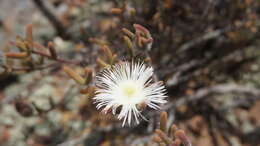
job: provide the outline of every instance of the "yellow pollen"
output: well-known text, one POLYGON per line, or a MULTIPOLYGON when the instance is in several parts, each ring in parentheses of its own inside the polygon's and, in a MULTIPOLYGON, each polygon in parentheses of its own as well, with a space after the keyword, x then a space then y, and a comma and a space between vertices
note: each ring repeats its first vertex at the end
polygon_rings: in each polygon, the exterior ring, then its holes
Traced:
POLYGON ((136 89, 133 87, 125 87, 124 90, 124 94, 128 97, 133 97, 134 93, 135 95, 136 89))

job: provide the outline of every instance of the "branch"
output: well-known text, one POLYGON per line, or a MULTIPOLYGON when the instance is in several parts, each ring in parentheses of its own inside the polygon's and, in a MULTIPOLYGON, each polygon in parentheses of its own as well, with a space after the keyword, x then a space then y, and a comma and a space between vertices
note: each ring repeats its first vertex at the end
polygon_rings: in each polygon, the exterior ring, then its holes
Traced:
POLYGON ((63 22, 60 22, 56 16, 52 13, 51 12, 46 6, 42 0, 33 0, 34 3, 39 9, 43 14, 46 17, 56 30, 58 35, 62 37, 64 39, 69 39, 72 37, 65 31, 68 30, 62 23, 63 22))
MULTIPOLYGON (((221 94, 233 92, 240 93, 245 93, 250 94, 255 97, 259 97, 259 98, 256 99, 260 99, 260 91, 259 89, 251 87, 238 85, 236 84, 222 84, 211 87, 200 89, 193 95, 187 96, 185 96, 181 98, 175 102, 173 102, 167 105, 162 109, 165 110, 166 110, 172 107, 178 107, 178 106, 186 104, 190 102, 194 102, 200 100, 204 98, 209 98, 211 94, 216 93, 221 93, 221 94)), ((249 98, 248 99, 249 101, 249 98)))
POLYGON ((54 58, 54 57, 43 52, 38 51, 34 50, 32 50, 32 53, 45 57, 51 60, 52 60, 62 63, 66 63, 70 64, 79 65, 80 63, 81 62, 67 60, 59 58, 58 57, 54 58))
POLYGON ((195 39, 191 40, 188 42, 179 47, 178 51, 176 52, 180 53, 186 51, 195 46, 201 43, 209 40, 212 39, 216 38, 221 35, 225 33, 230 30, 230 27, 227 27, 227 28, 215 30, 216 31, 209 32, 205 34, 200 37, 196 37, 195 39))

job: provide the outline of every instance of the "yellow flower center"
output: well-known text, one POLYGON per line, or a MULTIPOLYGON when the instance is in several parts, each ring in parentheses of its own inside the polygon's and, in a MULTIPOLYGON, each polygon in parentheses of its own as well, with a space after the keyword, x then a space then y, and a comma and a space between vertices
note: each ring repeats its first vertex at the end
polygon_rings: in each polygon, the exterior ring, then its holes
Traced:
POLYGON ((130 86, 128 86, 124 88, 123 91, 124 95, 130 98, 132 98, 136 92, 136 91, 135 87, 131 86, 133 87, 130 86))

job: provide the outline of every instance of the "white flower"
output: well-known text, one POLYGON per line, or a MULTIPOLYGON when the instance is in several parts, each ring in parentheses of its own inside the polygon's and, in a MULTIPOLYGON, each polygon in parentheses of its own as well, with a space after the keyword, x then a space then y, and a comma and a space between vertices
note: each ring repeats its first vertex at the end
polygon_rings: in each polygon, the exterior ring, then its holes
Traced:
POLYGON ((108 110, 112 110, 112 114, 116 114, 117 108, 121 107, 121 110, 118 115, 119 120, 123 119, 123 123, 122 126, 125 126, 126 120, 130 126, 132 118, 132 115, 138 125, 139 123, 139 117, 144 118, 139 110, 137 106, 141 104, 144 104, 154 109, 159 109, 160 107, 158 104, 166 103, 165 87, 163 86, 161 82, 152 83, 153 67, 148 67, 143 63, 140 62, 136 63, 123 62, 125 63, 120 63, 115 65, 110 68, 103 70, 97 77, 97 82, 96 84, 97 88, 95 97, 94 98, 96 104, 97 102, 97 110, 103 107, 103 112, 107 113, 108 110))

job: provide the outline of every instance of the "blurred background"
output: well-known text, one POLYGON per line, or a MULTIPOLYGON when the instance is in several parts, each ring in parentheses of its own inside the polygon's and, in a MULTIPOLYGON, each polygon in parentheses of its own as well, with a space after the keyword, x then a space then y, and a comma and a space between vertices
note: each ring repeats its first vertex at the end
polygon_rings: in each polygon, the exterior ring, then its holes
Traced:
POLYGON ((255 146, 260 145, 260 50, 260 15, 260 0, 254 0, 108 0, 104 1, 100 0, 0 0, 0 135, 0 146, 121 146, 130 145, 134 146, 159 145, 153 139, 155 129, 159 127, 160 111, 146 110, 142 112, 150 121, 143 121, 138 125, 121 127, 121 122, 111 115, 104 115, 97 110, 92 102, 94 82, 90 81, 86 84, 82 85, 74 81, 62 67, 66 65, 82 76, 88 67, 88 72, 84 75, 92 78, 99 72, 101 68, 109 64, 106 57, 107 51, 102 46, 108 46, 114 57, 112 62, 123 60, 142 59, 155 68, 155 79, 164 81, 169 96, 168 103, 162 106, 162 110, 168 113, 167 127, 176 124, 180 129, 184 130, 193 146, 255 146), (137 38, 130 33, 136 31, 132 24, 140 24, 148 30, 150 35, 139 43, 137 38), (33 44, 35 51, 28 51, 36 56, 23 56, 24 44, 30 46, 30 31, 32 27, 33 33, 33 44), (50 40, 55 47, 55 52, 46 57, 46 50, 51 49, 50 40), (131 43, 126 38, 127 34, 135 40, 131 43), (9 52, 21 52, 16 55, 9 52), (36 50, 42 50, 45 54, 40 53, 36 50), (60 58, 55 58, 56 52, 60 58), (127 29, 122 32, 123 28, 127 29))

